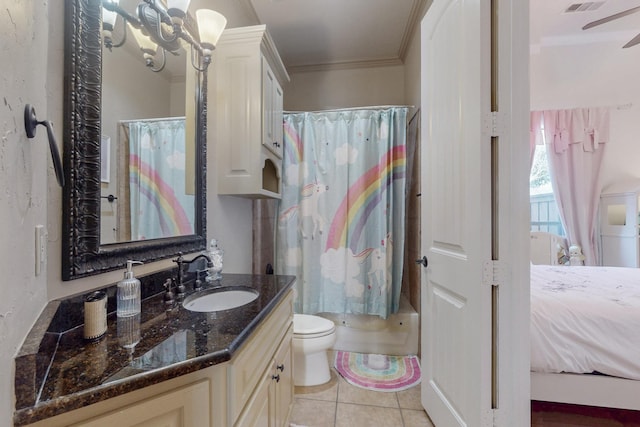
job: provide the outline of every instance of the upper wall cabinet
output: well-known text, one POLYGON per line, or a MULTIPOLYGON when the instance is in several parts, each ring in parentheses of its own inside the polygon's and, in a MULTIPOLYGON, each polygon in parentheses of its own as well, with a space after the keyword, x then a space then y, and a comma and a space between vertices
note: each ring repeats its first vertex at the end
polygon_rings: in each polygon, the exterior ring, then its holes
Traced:
POLYGON ((281 175, 283 144, 283 85, 290 80, 272 40, 264 25, 255 26, 229 29, 224 32, 216 48, 212 64, 216 105, 214 128, 216 136, 216 170, 218 181, 218 194, 242 196, 252 198, 281 198, 281 175))

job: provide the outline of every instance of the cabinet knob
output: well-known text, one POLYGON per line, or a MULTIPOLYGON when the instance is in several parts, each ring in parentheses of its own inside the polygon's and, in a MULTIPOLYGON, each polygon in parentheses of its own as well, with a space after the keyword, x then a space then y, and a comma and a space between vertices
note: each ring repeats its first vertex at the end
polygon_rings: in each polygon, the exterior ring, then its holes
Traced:
POLYGON ((276 381, 278 383, 280 379, 280 375, 272 375, 272 379, 276 381))
POLYGON ((282 372, 283 372, 285 367, 284 364, 280 364, 276 366, 276 369, 282 372))
POLYGON ((415 261, 417 264, 421 264, 422 266, 427 267, 428 265, 428 261, 426 256, 423 256, 422 258, 415 261))

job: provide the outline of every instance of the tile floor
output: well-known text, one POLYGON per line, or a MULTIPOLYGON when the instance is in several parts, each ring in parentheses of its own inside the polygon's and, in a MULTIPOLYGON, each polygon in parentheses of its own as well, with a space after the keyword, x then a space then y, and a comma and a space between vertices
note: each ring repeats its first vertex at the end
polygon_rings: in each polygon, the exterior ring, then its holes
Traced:
POLYGON ((422 407, 420 401, 420 385, 401 392, 380 392, 366 390, 352 385, 347 382, 332 368, 332 377, 329 383, 322 385, 310 387, 296 387, 294 404, 290 421, 292 427, 301 426, 312 427, 434 427, 422 407))

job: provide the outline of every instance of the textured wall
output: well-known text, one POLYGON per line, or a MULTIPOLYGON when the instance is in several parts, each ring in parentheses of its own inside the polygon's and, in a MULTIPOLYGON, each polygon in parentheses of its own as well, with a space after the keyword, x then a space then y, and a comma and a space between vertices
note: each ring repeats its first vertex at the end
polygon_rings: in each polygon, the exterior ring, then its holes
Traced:
POLYGON ((34 229, 37 224, 46 224, 47 188, 47 169, 51 167, 46 130, 40 126, 35 139, 27 139, 24 128, 23 113, 25 104, 30 103, 35 107, 40 120, 48 117, 46 87, 47 51, 40 46, 46 46, 48 26, 46 2, 12 1, 4 1, 0 14, 0 51, 2 55, 0 62, 0 157, 0 234, 2 241, 0 248, 0 271, 2 275, 0 282, 0 371, 0 427, 10 426, 14 404, 13 385, 13 359, 26 334, 46 303, 46 271, 35 277, 34 229))

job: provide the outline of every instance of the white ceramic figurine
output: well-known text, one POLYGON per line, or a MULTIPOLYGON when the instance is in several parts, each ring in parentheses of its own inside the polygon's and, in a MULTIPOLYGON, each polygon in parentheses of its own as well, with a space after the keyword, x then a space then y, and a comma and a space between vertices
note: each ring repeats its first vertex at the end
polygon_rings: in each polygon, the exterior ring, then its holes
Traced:
POLYGON ((572 245, 569 247, 569 251, 570 265, 573 266, 583 266, 585 257, 582 252, 581 246, 577 245, 572 245))

